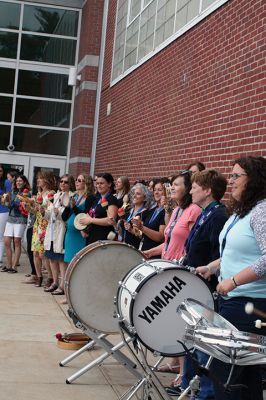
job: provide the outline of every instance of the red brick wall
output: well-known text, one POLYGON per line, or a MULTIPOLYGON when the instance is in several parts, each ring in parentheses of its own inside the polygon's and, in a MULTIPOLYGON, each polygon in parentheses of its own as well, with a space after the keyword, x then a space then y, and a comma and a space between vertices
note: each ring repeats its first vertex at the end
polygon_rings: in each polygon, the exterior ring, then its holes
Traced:
POLYGON ((265 12, 266 4, 264 0, 231 0, 136 70, 111 88, 110 81, 116 7, 116 0, 110 0, 107 41, 96 160, 96 173, 103 170, 111 172, 116 176, 127 174, 131 179, 167 175, 183 168, 193 160, 198 159, 204 162, 207 167, 214 167, 227 174, 232 160, 242 154, 266 155, 265 110, 265 35, 262 16, 265 12), (105 115, 108 102, 112 105, 110 116, 105 115))
MULTIPOLYGON (((87 125, 91 127, 87 128, 81 127, 72 132, 72 136, 70 158, 77 157, 90 157, 91 155, 92 136, 94 120, 96 96, 96 90, 83 89, 75 98, 73 128, 75 128, 81 125, 87 125)), ((79 60, 80 62, 86 55, 93 56, 99 56, 101 43, 102 19, 104 0, 88 0, 85 5, 82 11, 82 18, 80 39, 79 60)), ((81 75, 81 81, 77 83, 77 87, 85 81, 93 82, 97 83, 98 73, 98 67, 92 66, 86 66, 79 72, 81 75)), ((89 173, 90 163, 81 163, 79 162, 70 164, 69 169, 70 173, 77 175, 82 172, 89 173)))

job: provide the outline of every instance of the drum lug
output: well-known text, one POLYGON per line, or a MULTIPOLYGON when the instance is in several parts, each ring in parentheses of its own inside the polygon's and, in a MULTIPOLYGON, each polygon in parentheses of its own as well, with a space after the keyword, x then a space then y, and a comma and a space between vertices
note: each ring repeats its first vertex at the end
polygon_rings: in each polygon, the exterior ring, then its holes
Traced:
POLYGON ((131 325, 130 324, 127 328, 129 332, 133 335, 136 335, 137 331, 136 333, 136 328, 131 325))
POLYGON ((117 303, 117 297, 115 295, 113 299, 113 304, 116 305, 117 303))

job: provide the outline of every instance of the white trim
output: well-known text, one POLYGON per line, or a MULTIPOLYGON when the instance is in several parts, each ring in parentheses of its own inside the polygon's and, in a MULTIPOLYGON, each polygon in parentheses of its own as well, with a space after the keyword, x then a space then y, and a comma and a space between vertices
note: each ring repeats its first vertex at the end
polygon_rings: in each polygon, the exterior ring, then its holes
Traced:
POLYGON ((89 157, 82 157, 76 156, 78 157, 71 157, 69 160, 69 164, 82 163, 87 163, 89 164, 91 160, 91 158, 89 157))
POLYGON ((82 60, 78 63, 78 68, 77 72, 80 73, 84 67, 88 66, 91 67, 98 67, 99 65, 99 56, 93 55, 85 55, 82 60))
POLYGON ((28 100, 29 99, 31 100, 46 101, 54 102, 63 103, 71 104, 73 102, 70 100, 65 100, 57 98, 38 97, 36 96, 18 95, 17 93, 16 97, 20 99, 24 99, 28 100))
MULTIPOLYGON (((112 80, 112 75, 111 73, 111 78, 110 87, 114 86, 117 83, 127 76, 142 65, 147 61, 157 54, 166 47, 179 37, 181 36, 204 19, 209 15, 230 0, 217 0, 217 1, 207 8, 207 9, 192 20, 181 29, 177 32, 172 35, 155 49, 144 57, 133 66, 128 69, 119 76, 112 80)), ((123 63, 123 69, 124 67, 125 56, 126 40, 126 33, 125 35, 125 41, 123 63)), ((115 38, 113 47, 115 50, 116 33, 117 23, 117 19, 116 21, 115 34, 115 38)), ((114 62, 114 50, 113 51, 112 73, 113 74, 114 62)), ((117 16, 118 14, 118 7, 117 9, 117 16)), ((132 20, 130 24, 134 21, 132 20)))
MULTIPOLYGON (((36 0, 34 1, 30 0, 26 1, 28 0, 22 2, 25 3, 23 4, 39 6, 41 2, 41 6, 48 8, 54 8, 65 9, 67 8, 68 10, 79 11, 81 7, 77 6, 77 8, 70 7, 64 4, 68 2, 70 3, 77 2, 81 4, 82 4, 82 0, 36 0), (54 4, 57 2, 62 2, 62 5, 58 5, 54 4), (45 1, 46 4, 44 4, 44 1, 45 1)), ((11 3, 15 3, 21 5, 22 1, 10 0, 4 0, 4 2, 11 3)))
POLYGON ((53 155, 47 154, 38 153, 20 152, 15 152, 17 151, 10 152, 2 150, 0 150, 0 154, 5 154, 10 156, 11 158, 12 156, 12 155, 20 157, 20 156, 39 157, 51 159, 55 159, 66 160, 66 156, 53 155))
POLYGON ((74 132, 79 129, 93 129, 93 125, 80 124, 78 125, 72 129, 72 132, 74 132))
MULTIPOLYGON (((32 128, 37 129, 50 130, 54 130, 68 132, 70 131, 70 128, 62 128, 54 126, 50 126, 36 125, 32 125, 20 123, 14 123, 14 127, 32 128)), ((2 125, 2 122, 1 123, 2 125)))

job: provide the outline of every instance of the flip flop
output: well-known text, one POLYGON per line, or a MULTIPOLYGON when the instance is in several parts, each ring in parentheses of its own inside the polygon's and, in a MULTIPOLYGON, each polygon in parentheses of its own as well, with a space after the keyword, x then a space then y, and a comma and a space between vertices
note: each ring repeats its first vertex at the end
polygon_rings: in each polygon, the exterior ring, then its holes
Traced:
POLYGON ((11 273, 13 274, 18 272, 18 271, 12 268, 11 268, 6 272, 11 273))
POLYGON ((58 288, 54 291, 50 293, 53 295, 64 295, 64 290, 60 288, 58 288))
POLYGON ((167 363, 163 365, 158 367, 157 370, 158 372, 171 373, 178 373, 180 369, 180 366, 178 365, 172 365, 169 363, 167 363))

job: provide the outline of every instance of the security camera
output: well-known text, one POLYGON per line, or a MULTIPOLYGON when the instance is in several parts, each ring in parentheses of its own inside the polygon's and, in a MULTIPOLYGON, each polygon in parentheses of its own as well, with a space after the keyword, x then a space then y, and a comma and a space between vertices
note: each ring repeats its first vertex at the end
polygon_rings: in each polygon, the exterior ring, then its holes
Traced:
POLYGON ((15 146, 13 144, 9 144, 7 147, 7 149, 9 152, 13 152, 15 150, 15 146))

